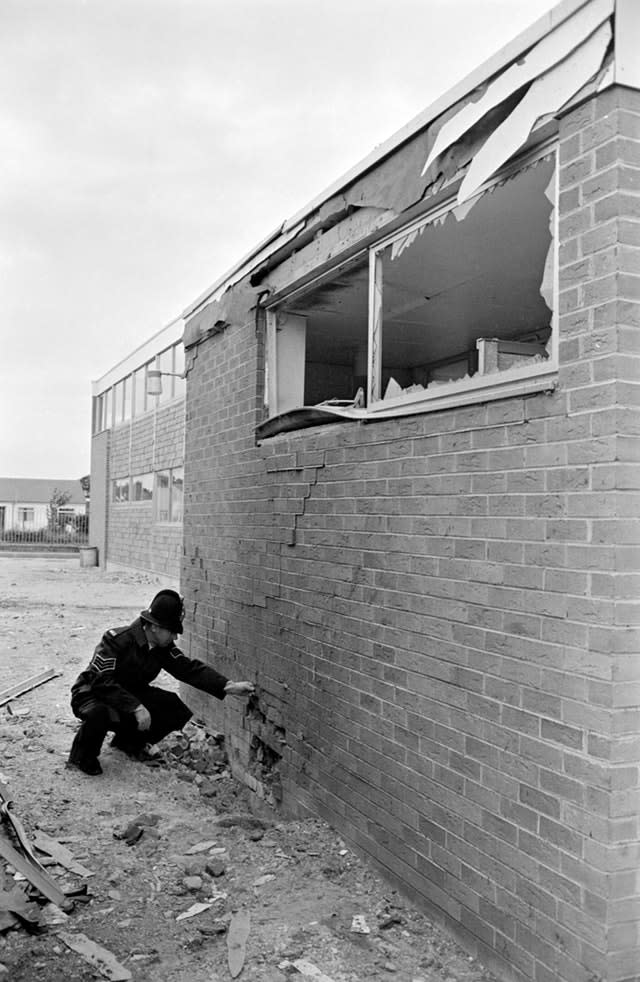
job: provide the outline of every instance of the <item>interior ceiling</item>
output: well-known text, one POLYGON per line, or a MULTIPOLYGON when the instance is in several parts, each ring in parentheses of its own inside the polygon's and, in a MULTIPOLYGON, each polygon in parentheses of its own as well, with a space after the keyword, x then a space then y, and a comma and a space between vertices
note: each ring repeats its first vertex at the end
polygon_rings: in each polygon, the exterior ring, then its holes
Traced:
MULTIPOLYGON (((539 292, 550 239, 549 224, 552 205, 544 194, 553 174, 553 160, 544 160, 483 195, 461 222, 450 212, 442 223, 426 225, 404 249, 396 247, 394 260, 392 245, 383 250, 383 362, 387 365, 423 365, 473 348, 478 337, 512 338, 550 326, 550 312, 539 292)), ((357 348, 367 344, 368 265, 364 263, 313 289, 286 309, 307 316, 307 360, 349 365, 357 348)))
POLYGON ((368 329, 368 262, 363 263, 316 288, 287 310, 307 316, 307 360, 325 362, 333 364, 348 364, 359 346, 367 345, 368 329))

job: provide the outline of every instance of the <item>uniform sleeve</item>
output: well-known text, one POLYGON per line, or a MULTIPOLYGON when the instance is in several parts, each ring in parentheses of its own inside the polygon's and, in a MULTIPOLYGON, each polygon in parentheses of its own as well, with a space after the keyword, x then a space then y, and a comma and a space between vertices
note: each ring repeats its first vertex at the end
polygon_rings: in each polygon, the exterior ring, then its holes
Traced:
POLYGON ((162 667, 175 678, 220 699, 224 699, 225 695, 224 689, 228 679, 200 660, 188 658, 175 645, 163 655, 162 667))
POLYGON ((108 631, 97 645, 88 668, 80 674, 72 689, 72 709, 81 709, 88 704, 97 701, 105 704, 121 712, 132 713, 140 706, 140 701, 115 680, 115 670, 118 653, 118 631, 108 631))

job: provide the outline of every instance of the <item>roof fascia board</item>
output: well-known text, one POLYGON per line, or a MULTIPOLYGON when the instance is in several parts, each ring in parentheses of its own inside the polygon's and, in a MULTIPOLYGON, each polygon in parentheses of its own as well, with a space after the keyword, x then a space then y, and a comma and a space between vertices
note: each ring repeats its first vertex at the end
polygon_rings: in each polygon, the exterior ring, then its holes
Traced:
POLYGON ((564 0, 463 79, 389 138, 364 159, 283 225, 283 232, 290 225, 301 221, 328 199, 366 172, 421 130, 425 128, 446 111, 500 71, 584 6, 590 4, 594 0, 564 0))
POLYGON ((616 0, 615 35, 615 83, 640 90, 640 3, 636 0, 616 0))
POLYGON ((184 321, 180 316, 161 329, 136 348, 101 377, 91 383, 93 396, 97 396, 139 367, 146 363, 158 353, 177 341, 181 340, 184 332, 184 321))
MULTIPOLYGON (((469 74, 384 142, 290 218, 244 257, 185 309, 182 316, 186 319, 205 303, 213 298, 213 294, 229 285, 232 278, 239 279, 257 265, 256 257, 264 258, 265 251, 273 252, 319 207, 373 167, 446 111, 512 62, 580 9, 590 4, 594 0, 563 0, 469 74)), ((627 0, 630 4, 636 0, 627 0)))
POLYGON ((284 225, 280 226, 264 239, 209 288, 205 291, 183 311, 182 317, 186 319, 207 302, 211 302, 219 298, 216 294, 231 285, 243 276, 245 272, 257 266, 278 248, 284 245, 298 234, 304 226, 304 221, 290 228, 287 233, 283 232, 284 225))

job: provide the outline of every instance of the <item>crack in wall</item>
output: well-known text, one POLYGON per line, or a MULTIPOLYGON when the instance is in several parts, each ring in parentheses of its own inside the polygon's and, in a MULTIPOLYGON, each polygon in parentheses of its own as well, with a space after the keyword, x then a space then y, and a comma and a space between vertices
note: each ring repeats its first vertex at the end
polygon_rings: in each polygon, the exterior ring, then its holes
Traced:
POLYGON ((305 513, 306 503, 310 498, 312 493, 318 482, 318 471, 325 466, 325 461, 324 452, 322 452, 322 458, 321 463, 313 466, 313 480, 308 481, 308 487, 307 492, 303 494, 301 498, 302 504, 302 511, 294 516, 294 522, 293 527, 290 531, 290 541, 285 544, 289 547, 294 547, 296 543, 296 538, 299 520, 304 517, 305 513))

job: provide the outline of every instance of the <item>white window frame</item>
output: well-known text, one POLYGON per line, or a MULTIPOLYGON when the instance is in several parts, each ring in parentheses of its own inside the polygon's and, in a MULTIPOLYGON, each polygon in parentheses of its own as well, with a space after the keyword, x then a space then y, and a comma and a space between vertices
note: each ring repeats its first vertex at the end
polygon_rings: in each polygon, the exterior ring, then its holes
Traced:
MULTIPOLYGON (((470 205, 493 188, 537 161, 554 154, 555 159, 552 239, 553 249, 553 305, 547 359, 457 381, 441 384, 434 388, 383 399, 380 384, 381 370, 380 345, 382 341, 381 300, 382 251, 394 242, 446 215, 457 207, 455 196, 377 241, 368 249, 369 279, 367 366, 367 408, 354 413, 355 418, 370 420, 383 417, 410 415, 555 389, 559 364, 558 214, 559 210, 559 157, 557 140, 553 139, 540 145, 486 182, 470 200, 470 205)), ((295 337, 295 330, 289 334, 281 329, 278 316, 296 294, 309 289, 308 283, 303 287, 295 287, 266 308, 265 395, 265 404, 271 417, 303 407, 303 398, 298 396, 304 377, 304 348, 295 337), (282 378, 288 382, 283 390, 282 378)), ((344 263, 337 263, 333 269, 322 274, 321 280, 329 283, 344 263)))
MULTIPOLYGON (((137 505, 142 505, 149 506, 153 504, 155 487, 155 477, 153 471, 147 471, 130 476, 130 503, 137 505), (145 478, 151 478, 151 497, 147 498, 136 498, 135 495, 136 482, 143 482, 145 478)), ((144 482, 141 486, 144 488, 144 482)))
POLYGON ((161 468, 155 472, 153 497, 154 517, 156 524, 165 525, 169 525, 174 527, 182 525, 184 521, 184 464, 169 468, 161 468), (182 492, 183 498, 182 519, 173 519, 172 516, 174 503, 173 499, 174 475, 175 471, 182 471, 182 479, 183 483, 182 492), (161 500, 161 496, 159 492, 159 480, 160 475, 168 475, 168 505, 166 518, 160 518, 158 513, 160 508, 161 500))
POLYGON ((383 399, 381 393, 381 346, 383 339, 381 319, 382 292, 379 285, 382 274, 381 252, 390 245, 415 231, 444 217, 456 207, 455 197, 376 243, 370 250, 369 263, 368 384, 367 416, 374 417, 378 414, 402 415, 419 411, 429 411, 553 389, 557 380, 559 343, 558 338, 558 217, 559 171, 558 146, 541 146, 485 184, 469 201, 475 202, 493 187, 521 171, 527 166, 553 153, 555 157, 554 178, 555 191, 552 240, 554 253, 553 290, 554 301, 551 316, 551 333, 548 359, 519 367, 500 370, 490 375, 475 375, 466 381, 439 385, 435 392, 428 389, 421 392, 383 399))
POLYGON ((112 484, 112 494, 111 503, 115 505, 129 505, 131 502, 131 484, 130 477, 123 477, 119 478, 114 478, 112 484), (127 487, 127 496, 126 500, 121 499, 120 494, 121 490, 125 487, 127 487), (118 493, 116 496, 116 490, 118 493))

